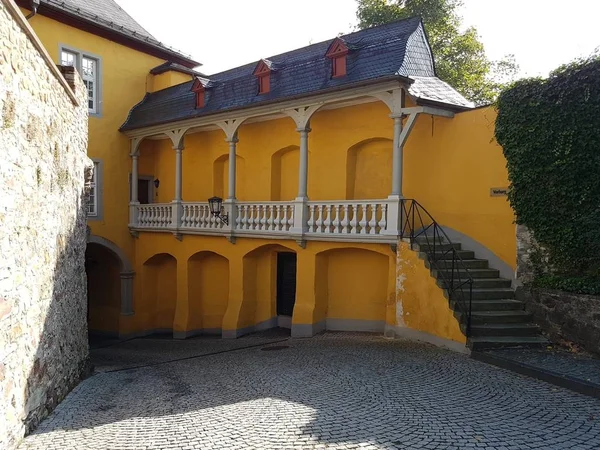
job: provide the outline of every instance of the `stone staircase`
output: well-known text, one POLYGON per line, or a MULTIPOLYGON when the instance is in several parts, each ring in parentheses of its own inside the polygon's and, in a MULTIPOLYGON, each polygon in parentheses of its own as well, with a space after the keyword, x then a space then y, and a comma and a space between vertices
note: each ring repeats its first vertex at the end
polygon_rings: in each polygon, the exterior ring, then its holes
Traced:
MULTIPOLYGON (((466 343, 471 350, 482 350, 494 348, 517 347, 541 347, 550 343, 542 334, 539 327, 533 323, 531 314, 525 311, 524 303, 516 299, 509 279, 501 278, 498 270, 490 268, 488 260, 476 259, 473 251, 463 250, 460 243, 452 243, 445 240, 435 242, 436 265, 430 263, 430 255, 434 253, 433 238, 418 237, 413 244, 413 250, 417 251, 441 289, 445 288, 444 279, 450 281, 453 269, 452 265, 453 253, 448 251, 453 247, 462 260, 462 269, 457 268, 456 261, 454 267, 455 278, 459 275, 462 281, 468 279, 467 272, 473 278, 472 300, 471 333, 466 343)), ((452 301, 450 305, 463 331, 466 335, 467 316, 462 313, 457 301, 452 301)), ((464 285, 463 298, 468 301, 468 285, 464 285)), ((460 282, 455 279, 455 286, 459 286, 460 282)), ((448 299, 448 289, 443 290, 448 299)))

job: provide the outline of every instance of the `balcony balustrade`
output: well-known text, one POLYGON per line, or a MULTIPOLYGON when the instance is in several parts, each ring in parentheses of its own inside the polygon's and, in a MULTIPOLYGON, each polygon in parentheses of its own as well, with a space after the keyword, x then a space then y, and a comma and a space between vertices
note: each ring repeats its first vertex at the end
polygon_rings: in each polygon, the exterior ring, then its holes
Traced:
POLYGON ((134 205, 130 226, 131 231, 170 232, 181 234, 197 234, 247 237, 313 240, 380 242, 393 242, 398 238, 397 220, 388 220, 390 211, 398 213, 398 200, 373 200, 309 201, 303 202, 301 208, 305 208, 305 214, 298 214, 298 205, 296 201, 284 202, 231 202, 224 207, 228 215, 228 223, 211 214, 209 202, 192 202, 134 205))

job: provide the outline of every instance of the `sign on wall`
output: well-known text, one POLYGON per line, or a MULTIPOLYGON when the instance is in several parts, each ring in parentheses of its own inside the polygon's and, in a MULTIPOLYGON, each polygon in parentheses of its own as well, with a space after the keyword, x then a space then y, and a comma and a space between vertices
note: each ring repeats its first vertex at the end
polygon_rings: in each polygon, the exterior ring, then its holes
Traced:
POLYGON ((496 188, 490 188, 490 196, 493 197, 507 196, 508 192, 508 187, 498 187, 496 188))

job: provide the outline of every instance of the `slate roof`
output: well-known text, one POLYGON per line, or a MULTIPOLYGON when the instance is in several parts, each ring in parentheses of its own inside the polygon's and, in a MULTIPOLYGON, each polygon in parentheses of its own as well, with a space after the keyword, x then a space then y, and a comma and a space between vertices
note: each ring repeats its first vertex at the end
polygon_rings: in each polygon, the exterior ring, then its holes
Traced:
POLYGON ((266 58, 272 65, 270 93, 259 95, 256 78, 253 74, 258 62, 249 64, 209 76, 211 87, 206 90, 204 108, 195 109, 195 94, 191 91, 192 81, 149 94, 131 110, 129 116, 121 129, 127 130, 249 107, 338 89, 349 88, 361 84, 396 79, 415 80, 409 91, 418 97, 464 109, 473 105, 452 88, 436 77, 433 59, 421 20, 417 18, 410 18, 340 36, 350 50, 347 59, 347 75, 336 79, 331 77, 331 62, 325 55, 333 39, 266 58))
POLYGON ((200 65, 200 63, 192 60, 189 55, 186 55, 166 45, 158 40, 139 24, 113 0, 41 0, 42 12, 44 7, 54 9, 118 33, 131 39, 138 41, 179 57, 192 63, 191 65, 200 65))

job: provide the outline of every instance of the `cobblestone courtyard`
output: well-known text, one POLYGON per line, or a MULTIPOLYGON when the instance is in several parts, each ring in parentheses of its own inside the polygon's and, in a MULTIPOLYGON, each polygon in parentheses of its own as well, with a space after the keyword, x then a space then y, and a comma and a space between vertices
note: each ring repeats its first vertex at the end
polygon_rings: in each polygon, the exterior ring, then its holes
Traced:
POLYGON ((472 360, 465 356, 414 342, 386 340, 378 336, 330 333, 310 339, 281 341, 279 336, 254 336, 231 341, 204 338, 181 341, 140 339, 92 352, 99 373, 80 384, 42 425, 22 443, 21 449, 103 449, 311 449, 316 448, 355 449, 447 449, 470 448, 505 449, 600 449, 600 400, 581 395, 472 360), (290 346, 277 351, 264 351, 265 346, 290 346), (154 365, 123 370, 146 362, 154 365), (176 362, 166 362, 176 358, 189 358, 176 362))

